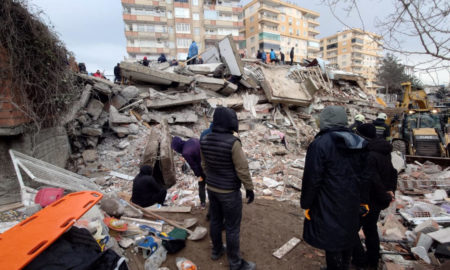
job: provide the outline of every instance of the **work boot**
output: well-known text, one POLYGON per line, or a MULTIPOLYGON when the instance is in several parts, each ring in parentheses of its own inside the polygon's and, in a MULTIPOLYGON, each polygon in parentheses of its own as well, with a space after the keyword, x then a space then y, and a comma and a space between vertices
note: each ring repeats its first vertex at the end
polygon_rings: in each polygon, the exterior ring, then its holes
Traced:
POLYGON ((206 203, 205 202, 201 202, 201 208, 202 210, 206 209, 206 203))
POLYGON ((211 259, 215 261, 221 258, 225 252, 226 251, 226 247, 224 246, 222 246, 221 250, 217 253, 213 251, 211 255, 211 259))
POLYGON ((248 261, 248 262, 244 260, 242 260, 241 267, 240 266, 239 270, 255 270, 256 268, 256 264, 252 262, 248 261))

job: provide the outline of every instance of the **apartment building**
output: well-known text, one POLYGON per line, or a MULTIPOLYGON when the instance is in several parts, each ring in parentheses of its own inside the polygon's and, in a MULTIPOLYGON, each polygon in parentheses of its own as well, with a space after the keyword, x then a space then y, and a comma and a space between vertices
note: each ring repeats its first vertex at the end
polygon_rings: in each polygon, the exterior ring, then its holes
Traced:
POLYGON ((382 37, 376 34, 364 31, 360 29, 349 29, 321 39, 320 44, 321 56, 335 66, 342 70, 359 74, 366 78, 366 86, 369 91, 374 91, 378 87, 375 82, 378 69, 381 59, 383 56, 383 50, 381 45, 382 37))
POLYGON ((157 59, 162 52, 169 60, 175 58, 179 60, 185 60, 192 40, 196 41, 200 52, 231 33, 236 42, 244 40, 244 36, 239 36, 239 28, 243 28, 243 23, 238 20, 243 9, 239 4, 239 0, 126 0, 121 0, 123 8, 123 17, 125 25, 125 34, 127 41, 127 51, 130 59, 141 59, 145 56, 149 59, 157 59))
POLYGON ((302 8, 294 4, 277 0, 254 0, 244 6, 244 14, 243 16, 245 28, 241 30, 245 35, 245 42, 241 42, 241 48, 246 48, 248 57, 255 57, 258 49, 267 52, 273 49, 279 55, 280 49, 285 55, 286 61, 290 60, 289 53, 294 46, 294 61, 299 62, 305 59, 315 58, 320 52, 320 48, 319 39, 317 39, 319 22, 317 20, 320 14, 317 12, 302 8))

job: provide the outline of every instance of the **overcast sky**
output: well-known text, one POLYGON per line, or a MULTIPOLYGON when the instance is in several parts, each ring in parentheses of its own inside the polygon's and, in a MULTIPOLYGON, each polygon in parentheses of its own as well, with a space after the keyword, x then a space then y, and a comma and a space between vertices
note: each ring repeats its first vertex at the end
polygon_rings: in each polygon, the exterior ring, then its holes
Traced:
MULTIPOLYGON (((112 74, 113 67, 127 56, 126 49, 126 42, 124 34, 124 25, 122 17, 122 8, 120 0, 78 0, 74 1, 62 0, 28 0, 33 10, 41 10, 45 13, 44 20, 51 23, 61 39, 69 50, 73 52, 78 62, 85 62, 89 72, 94 72, 98 69, 104 71, 107 75, 112 74)), ((320 13, 319 39, 343 30, 345 26, 332 15, 328 6, 321 4, 321 0, 298 0, 292 1, 300 6, 320 13)), ((365 29, 376 33, 375 22, 376 18, 382 19, 392 8, 392 0, 358 0, 359 6, 365 29)), ((343 10, 339 9, 334 12, 349 26, 362 28, 363 26, 356 11, 348 16, 343 10)), ((450 74, 448 70, 440 72, 435 81, 441 84, 448 83, 450 74)), ((427 74, 417 74, 424 83, 433 83, 427 74)), ((415 58, 403 59, 404 64, 414 64, 415 58)), ((407 46, 415 46, 415 42, 408 42, 407 46)))

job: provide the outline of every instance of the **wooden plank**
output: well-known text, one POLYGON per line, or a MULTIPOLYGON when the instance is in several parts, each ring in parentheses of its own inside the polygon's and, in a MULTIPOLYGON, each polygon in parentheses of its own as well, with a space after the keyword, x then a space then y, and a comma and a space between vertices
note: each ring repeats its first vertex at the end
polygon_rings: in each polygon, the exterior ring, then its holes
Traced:
POLYGON ((0 212, 2 212, 11 210, 19 208, 25 206, 20 202, 15 202, 17 203, 13 203, 5 205, 0 206, 0 212))
POLYGON ((281 247, 273 253, 273 257, 274 256, 279 259, 280 259, 294 248, 301 240, 295 237, 293 237, 286 243, 281 247))
POLYGON ((187 213, 191 212, 191 207, 189 206, 163 206, 159 207, 155 205, 145 208, 145 209, 153 212, 157 212, 174 213, 187 213))
POLYGON ((150 226, 159 231, 162 231, 163 227, 163 224, 159 222, 149 220, 145 219, 141 219, 126 217, 121 217, 121 220, 123 220, 130 223, 133 222, 138 224, 150 226))

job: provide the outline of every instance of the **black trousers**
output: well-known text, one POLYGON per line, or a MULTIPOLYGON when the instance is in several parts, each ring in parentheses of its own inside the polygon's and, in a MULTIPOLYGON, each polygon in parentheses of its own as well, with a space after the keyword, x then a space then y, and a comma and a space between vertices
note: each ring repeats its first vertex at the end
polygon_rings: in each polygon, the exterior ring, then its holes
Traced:
POLYGON ((199 189, 199 195, 200 201, 201 203, 205 203, 206 201, 206 193, 205 189, 206 185, 206 180, 207 179, 203 178, 203 181, 199 181, 198 183, 199 189))
POLYGON ((372 267, 377 267, 380 256, 380 250, 379 252, 380 242, 377 227, 377 222, 380 214, 380 210, 371 210, 366 216, 361 218, 361 225, 366 238, 365 242, 366 246, 367 252, 365 252, 360 240, 357 242, 353 250, 353 262, 356 266, 363 267, 367 266, 372 267))
POLYGON ((337 252, 326 251, 326 256, 327 270, 348 270, 349 268, 351 255, 352 253, 352 249, 348 249, 350 250, 346 250, 337 252))
POLYGON ((218 254, 223 247, 222 236, 222 229, 225 225, 226 237, 226 244, 228 261, 230 266, 230 270, 236 270, 240 268, 242 261, 240 254, 240 225, 242 217, 242 196, 240 190, 229 193, 219 193, 208 190, 210 206, 210 235, 213 245, 213 253, 218 254))

